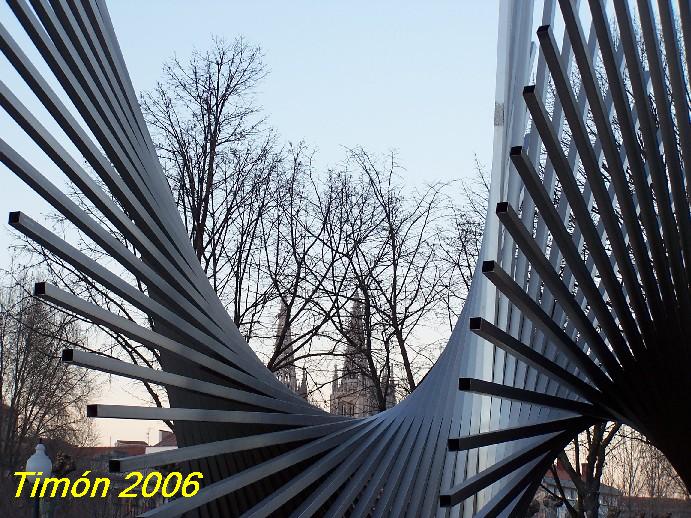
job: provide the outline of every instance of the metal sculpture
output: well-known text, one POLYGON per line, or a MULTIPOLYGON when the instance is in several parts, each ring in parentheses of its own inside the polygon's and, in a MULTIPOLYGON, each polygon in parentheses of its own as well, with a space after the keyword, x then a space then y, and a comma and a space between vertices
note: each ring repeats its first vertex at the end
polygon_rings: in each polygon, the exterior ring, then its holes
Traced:
POLYGON ((0 49, 99 179, 99 184, 4 83, 0 83, 0 105, 138 253, 134 254, 0 138, 0 160, 147 288, 140 291, 23 213, 11 213, 10 225, 152 318, 153 329, 145 328, 47 283, 37 283, 35 295, 160 352, 161 371, 78 350, 65 350, 65 362, 164 386, 171 408, 95 405, 88 408, 89 416, 128 419, 168 419, 175 422, 179 449, 112 461, 111 469, 122 471, 174 464, 204 473, 206 484, 194 497, 170 501, 141 516, 462 516, 517 516, 526 508, 547 467, 572 438, 596 422, 615 420, 642 431, 667 456, 690 487, 691 387, 691 220, 689 212, 691 145, 688 84, 691 26, 690 2, 661 0, 655 9, 645 0, 637 0, 638 23, 631 5, 615 0, 611 17, 603 0, 588 0, 587 11, 577 2, 559 0, 564 39, 560 48, 550 27, 555 21, 555 2, 546 0, 539 14, 528 1, 501 3, 491 207, 483 240, 482 263, 463 312, 444 352, 416 391, 392 409, 362 420, 330 415, 310 405, 279 383, 246 344, 211 288, 192 251, 146 128, 103 0, 7 0, 13 13, 82 119, 78 121, 5 28, 0 26, 0 49), (538 50, 531 42, 533 20, 541 16, 538 50))

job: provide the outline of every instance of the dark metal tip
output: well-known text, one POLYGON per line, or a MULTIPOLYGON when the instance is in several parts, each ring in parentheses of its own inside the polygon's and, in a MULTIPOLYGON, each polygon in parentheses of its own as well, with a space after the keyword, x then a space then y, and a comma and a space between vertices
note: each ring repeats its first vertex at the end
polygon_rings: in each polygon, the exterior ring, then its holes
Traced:
POLYGON ((88 404, 86 408, 86 413, 87 417, 93 418, 98 417, 98 405, 94 404, 88 404))
POLYGON ((109 468, 109 472, 114 473, 118 473, 121 471, 120 466, 120 460, 118 459, 109 459, 109 463, 108 464, 109 468))
POLYGON ((441 507, 451 507, 451 499, 450 495, 440 494, 439 498, 439 502, 441 507))
POLYGON ((512 156, 521 155, 523 151, 523 146, 512 146, 510 152, 510 156, 512 156))
POLYGON ((34 286, 34 295, 37 296, 45 295, 46 291, 46 283, 44 282, 36 282, 34 286))
POLYGON ((9 212, 8 223, 9 225, 13 225, 18 224, 21 216, 21 212, 19 211, 9 212))
POLYGON ((458 451, 460 450, 460 446, 459 442, 461 442, 456 438, 452 438, 448 439, 447 447, 449 451, 458 451))
POLYGON ((73 349, 64 349, 62 353, 62 361, 65 362, 71 362, 73 361, 74 353, 73 349))
POLYGON ((549 33, 550 29, 550 25, 548 23, 547 25, 543 25, 538 28, 537 30, 537 34, 538 36, 544 34, 549 33))
POLYGON ((481 328, 482 324, 483 318, 479 317, 471 317, 469 320, 469 328, 472 330, 478 330, 481 328))
POLYGON ((483 261, 481 269, 483 273, 490 272, 494 270, 496 265, 496 261, 492 260, 488 260, 490 261, 483 261))
POLYGON ((504 201, 497 203, 496 208, 495 210, 496 214, 502 214, 507 212, 509 207, 509 202, 507 201, 504 201))
POLYGON ((536 87, 534 84, 532 85, 528 85, 524 87, 523 92, 524 95, 529 94, 531 95, 535 93, 536 87))
POLYGON ((466 391, 470 390, 471 384, 471 379, 469 378, 459 378, 459 390, 464 391, 466 391))

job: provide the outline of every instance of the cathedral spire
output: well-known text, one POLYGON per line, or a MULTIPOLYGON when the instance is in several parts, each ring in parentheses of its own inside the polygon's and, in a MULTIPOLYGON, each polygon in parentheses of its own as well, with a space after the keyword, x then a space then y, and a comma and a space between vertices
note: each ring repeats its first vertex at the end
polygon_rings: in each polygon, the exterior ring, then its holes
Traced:
POLYGON ((364 313, 361 295, 359 288, 355 292, 350 317, 346 331, 346 337, 347 343, 345 353, 343 372, 344 377, 352 378, 357 377, 366 371, 366 358, 364 357, 365 341, 364 313))
POLYGON ((275 350, 281 350, 277 359, 277 363, 283 366, 276 371, 276 377, 284 384, 293 391, 297 392, 298 388, 296 370, 294 362, 294 352, 292 344, 292 336, 287 305, 282 299, 280 309, 278 315, 278 320, 275 345, 275 350))
POLYGON ((338 390, 338 369, 335 365, 334 367, 334 371, 332 381, 332 392, 334 392, 338 390))
POLYGON ((302 377, 300 385, 298 389, 298 393, 303 399, 307 400, 308 396, 307 379, 306 370, 303 366, 302 373, 302 377))
MULTIPOLYGON (((335 366, 330 399, 330 412, 334 414, 361 417, 372 415, 378 412, 380 408, 374 384, 368 373, 367 359, 365 353, 366 346, 365 317, 361 293, 359 289, 355 291, 347 327, 344 333, 346 340, 342 370, 339 377, 339 369, 335 366)), ((385 408, 390 408, 396 404, 395 389, 395 383, 387 369, 382 380, 383 386, 387 389, 384 393, 385 401, 385 408)))

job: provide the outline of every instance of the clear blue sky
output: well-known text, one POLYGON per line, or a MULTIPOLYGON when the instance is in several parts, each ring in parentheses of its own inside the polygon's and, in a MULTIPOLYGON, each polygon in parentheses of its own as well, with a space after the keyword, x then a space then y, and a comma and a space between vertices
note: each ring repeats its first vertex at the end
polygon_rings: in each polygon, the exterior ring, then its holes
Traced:
MULTIPOLYGON (((414 2, 341 2, 293 1, 237 2, 141 1, 121 0, 109 3, 110 12, 136 91, 151 89, 160 77, 162 64, 174 54, 185 59, 194 47, 204 50, 211 44, 211 34, 230 39, 240 35, 263 49, 269 74, 260 86, 257 102, 263 106, 270 123, 285 141, 305 141, 316 149, 316 164, 323 166, 335 164, 344 157, 343 147, 363 146, 376 154, 396 150, 407 180, 415 182, 457 179, 472 174, 475 155, 487 165, 491 159, 492 124, 498 2, 440 1, 424 5, 414 2)), ((21 209, 37 215, 48 208, 25 193, 27 188, 0 165, 0 216, 4 224, 7 211, 21 209)), ((35 154, 3 112, 0 117, 3 138, 30 156, 33 163, 48 175, 56 168, 43 157, 35 154)), ((0 77, 13 88, 24 90, 4 57, 0 55, 0 77)), ((7 5, 0 5, 0 20, 23 42, 7 5)), ((7 233, 0 231, 0 263, 6 263, 7 233)), ((33 109, 31 95, 19 97, 33 109)))
POLYGON ((375 152, 396 149, 400 154, 400 160, 412 176, 432 180, 458 178, 472 168, 474 152, 488 162, 491 148, 497 11, 496 2, 456 2, 336 2, 298 1, 202 3, 185 1, 167 2, 164 10, 160 2, 114 2, 109 7, 136 89, 151 89, 160 74, 161 63, 174 53, 185 58, 193 47, 203 49, 210 44, 210 33, 229 38, 240 35, 263 49, 270 74, 262 84, 259 99, 274 126, 286 140, 305 139, 318 148, 318 161, 329 164, 343 158, 342 146, 362 145, 375 152))
MULTIPOLYGON (((119 0, 107 3, 136 91, 151 89, 160 76, 162 64, 174 54, 185 59, 194 47, 203 50, 210 45, 212 34, 231 40, 239 35, 263 49, 270 74, 261 85, 257 101, 263 106, 268 119, 284 141, 304 140, 317 150, 316 165, 325 166, 338 163, 344 156, 343 147, 362 146, 377 154, 395 150, 405 171, 404 180, 414 183, 462 178, 472 174, 475 155, 488 166, 491 156, 498 1, 370 2, 264 1, 260 2, 162 1, 119 0)), ((0 164, 0 265, 7 265, 10 239, 5 222, 9 210, 22 210, 39 220, 48 207, 28 192, 28 188, 0 164)), ((0 115, 0 133, 44 173, 62 183, 51 162, 34 152, 4 113, 0 115)), ((102 438, 145 439, 147 424, 128 423, 124 426, 100 427, 102 438)), ((0 78, 20 94, 23 88, 4 57, 0 55, 0 78)), ((4 1, 0 7, 0 19, 22 43, 26 42, 4 1)), ((29 95, 19 96, 32 109, 42 112, 29 95)), ((126 402, 127 394, 116 397, 126 402)))

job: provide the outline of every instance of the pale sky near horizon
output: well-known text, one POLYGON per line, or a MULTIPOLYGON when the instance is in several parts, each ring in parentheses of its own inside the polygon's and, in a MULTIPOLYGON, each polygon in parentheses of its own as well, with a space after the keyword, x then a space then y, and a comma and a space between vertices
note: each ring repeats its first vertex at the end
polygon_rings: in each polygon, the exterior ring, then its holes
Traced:
MULTIPOLYGON (((476 155, 482 164, 491 165, 498 1, 378 2, 318 2, 314 1, 212 2, 119 0, 108 4, 115 29, 136 91, 151 89, 160 77, 163 63, 175 54, 184 60, 193 48, 208 49, 212 34, 230 40, 239 36, 262 48, 269 74, 259 87, 257 101, 283 142, 305 140, 316 152, 316 165, 322 168, 337 164, 345 155, 343 148, 361 146, 378 155, 396 150, 405 181, 416 183, 451 180, 471 176, 476 155)), ((12 239, 5 223, 8 211, 21 210, 39 220, 49 208, 0 164, 0 268, 7 267, 12 239)), ((103 445, 116 439, 145 440, 150 429, 152 442, 161 423, 100 420, 96 423, 103 445)), ((97 401, 119 404, 136 404, 122 383, 105 384, 97 401)), ((13 122, 4 113, 0 114, 1 136, 20 151, 29 149, 13 122)), ((17 39, 24 41, 8 6, 0 5, 0 20, 17 39)), ((0 59, 0 78, 14 90, 20 82, 3 55, 0 59)), ((25 157, 50 177, 56 169, 46 158, 32 155, 25 157)), ((20 97, 33 110, 29 97, 20 97)))

